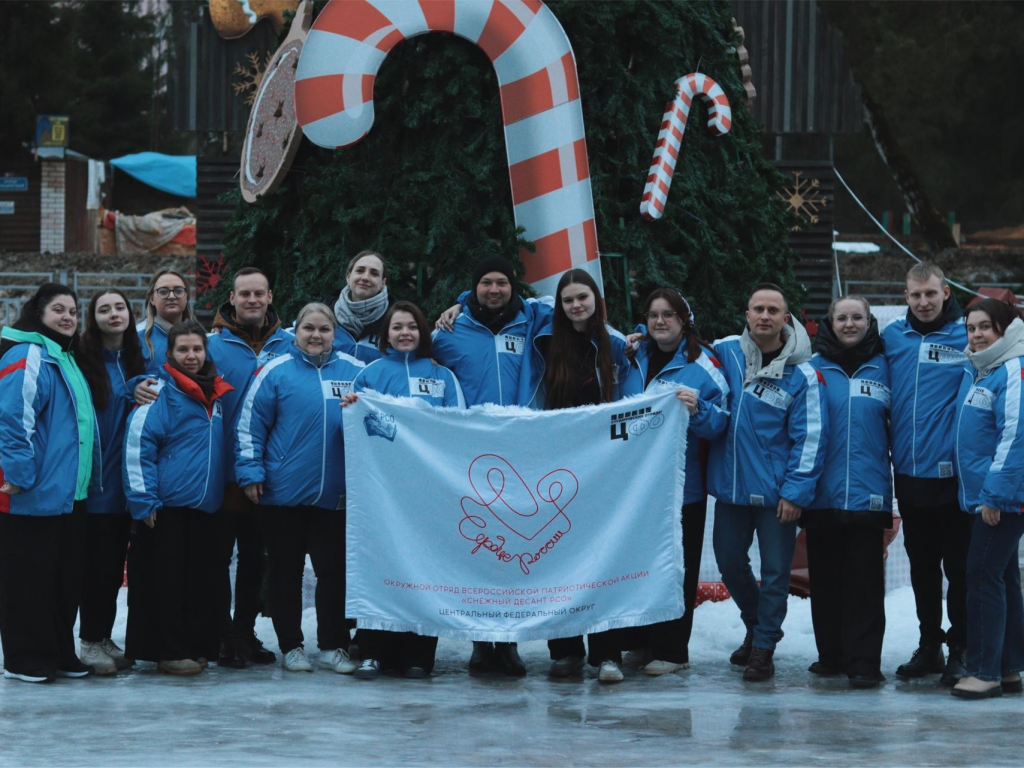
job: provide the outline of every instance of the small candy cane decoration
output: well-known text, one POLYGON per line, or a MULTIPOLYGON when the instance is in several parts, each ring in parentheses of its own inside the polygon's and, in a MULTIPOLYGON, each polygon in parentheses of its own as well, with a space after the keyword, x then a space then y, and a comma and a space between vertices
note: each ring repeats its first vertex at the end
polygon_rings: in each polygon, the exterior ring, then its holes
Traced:
POLYGON ((658 137, 652 162, 640 206, 641 215, 648 220, 658 220, 663 214, 679 154, 693 98, 697 94, 707 103, 709 110, 707 126, 712 135, 720 136, 730 132, 732 121, 732 112, 727 98, 721 87, 712 79, 702 74, 689 74, 676 81, 677 97, 667 105, 658 137))

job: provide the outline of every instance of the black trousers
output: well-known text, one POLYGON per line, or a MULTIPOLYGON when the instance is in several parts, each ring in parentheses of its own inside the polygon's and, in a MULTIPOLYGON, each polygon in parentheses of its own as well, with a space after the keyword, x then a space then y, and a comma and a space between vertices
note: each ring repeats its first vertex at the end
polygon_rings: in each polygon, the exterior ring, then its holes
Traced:
POLYGON ((881 655, 885 626, 885 586, 883 552, 883 530, 877 527, 854 525, 824 525, 805 528, 806 535, 812 622, 820 662, 849 673, 880 673, 881 655))
POLYGON ((302 587, 306 553, 310 555, 317 580, 315 598, 317 621, 317 641, 320 652, 349 647, 349 634, 345 616, 345 582, 346 576, 345 531, 346 519, 344 510, 329 510, 307 506, 280 507, 259 505, 256 509, 270 558, 269 596, 273 624, 281 652, 286 653, 304 643, 301 627, 302 605, 302 587))
POLYGON ((165 507, 157 513, 155 527, 151 529, 142 521, 134 521, 128 560, 128 613, 125 654, 129 658, 153 661, 207 658, 216 660, 219 647, 219 602, 216 588, 211 589, 218 571, 220 522, 216 515, 193 509, 165 507))
POLYGON ((429 636, 423 636, 410 632, 396 632, 377 630, 359 629, 359 648, 361 659, 376 659, 384 670, 393 669, 403 672, 411 667, 421 667, 428 673, 433 669, 438 638, 429 636))
POLYGON ((220 579, 222 607, 222 635, 238 634, 243 635, 252 634, 256 619, 263 607, 261 596, 265 549, 261 527, 254 506, 233 484, 228 487, 226 499, 219 516, 222 523, 223 567, 220 579), (237 541, 237 558, 234 589, 234 618, 231 613, 232 591, 229 569, 237 541))
POLYGON ((967 513, 962 512, 956 504, 928 507, 917 507, 900 503, 900 512, 903 521, 904 543, 910 563, 911 579, 919 622, 921 643, 935 645, 945 641, 948 645, 966 647, 967 634, 966 597, 966 565, 970 542, 973 517, 967 513), (944 634, 942 628, 942 584, 943 570, 949 583, 946 598, 946 608, 951 628, 944 634))
POLYGON ((80 612, 79 636, 83 641, 98 642, 110 637, 116 616, 118 593, 123 583, 126 558, 132 523, 132 517, 126 512, 119 513, 87 514, 85 529, 85 561, 80 612))
POLYGON ((80 600, 85 543, 84 532, 86 514, 83 502, 76 502, 71 514, 40 517, 22 515, 0 514, 0 634, 6 671, 49 677, 60 668, 71 668, 77 658, 73 631, 80 600))

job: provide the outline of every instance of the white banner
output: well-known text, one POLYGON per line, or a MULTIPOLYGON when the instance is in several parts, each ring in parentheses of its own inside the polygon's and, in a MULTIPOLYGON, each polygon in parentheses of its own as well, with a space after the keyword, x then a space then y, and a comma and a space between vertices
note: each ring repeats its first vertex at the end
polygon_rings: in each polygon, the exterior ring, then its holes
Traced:
POLYGON ((486 405, 468 410, 434 409, 419 400, 363 393, 344 413, 347 496, 347 613, 363 627, 469 640, 511 641, 565 637, 674 619, 684 614, 681 516, 687 413, 671 391, 598 406, 548 412, 486 405))

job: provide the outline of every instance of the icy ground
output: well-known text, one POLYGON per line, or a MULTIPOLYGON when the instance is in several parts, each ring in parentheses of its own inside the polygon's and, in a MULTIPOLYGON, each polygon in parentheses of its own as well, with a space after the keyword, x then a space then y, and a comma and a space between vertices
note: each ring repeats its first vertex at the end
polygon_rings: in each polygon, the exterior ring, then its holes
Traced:
MULTIPOLYGON (((591 669, 582 681, 551 681, 546 677, 547 649, 541 641, 520 646, 531 673, 524 679, 470 678, 464 673, 470 644, 442 640, 434 677, 420 682, 386 676, 368 683, 319 669, 313 674, 285 674, 278 665, 242 670, 211 668, 197 678, 171 678, 145 663, 114 678, 91 678, 36 685, 0 680, 0 765, 108 765, 112 766, 473 765, 652 765, 882 765, 1022 765, 1024 709, 1020 695, 973 703, 955 699, 932 678, 911 683, 896 682, 892 672, 916 646, 917 630, 911 590, 900 587, 886 597, 888 623, 883 667, 889 679, 878 691, 852 691, 844 679, 817 679, 804 670, 815 656, 808 601, 791 597, 785 638, 777 653, 777 677, 767 684, 745 684, 726 656, 743 637, 738 613, 732 602, 702 604, 696 611, 690 652, 693 669, 654 679, 627 668, 624 683, 599 686, 591 669)), ((307 646, 315 660, 315 614, 311 608, 303 615, 307 646)), ((256 631, 270 648, 277 650, 271 622, 261 617, 256 631)), ((114 640, 123 640, 125 610, 123 589, 114 640)))

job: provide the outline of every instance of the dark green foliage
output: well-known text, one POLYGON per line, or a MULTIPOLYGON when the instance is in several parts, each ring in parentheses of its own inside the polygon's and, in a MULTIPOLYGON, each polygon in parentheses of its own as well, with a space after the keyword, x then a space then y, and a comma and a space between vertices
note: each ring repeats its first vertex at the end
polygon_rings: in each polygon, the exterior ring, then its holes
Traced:
MULTIPOLYGON (((729 9, 726 3, 636 2, 549 2, 572 42, 577 61, 601 251, 627 253, 640 301, 653 286, 675 285, 693 300, 704 336, 737 331, 749 286, 769 278, 796 292, 786 242, 790 221, 773 194, 781 179, 762 157, 758 129, 744 108, 729 9), (674 95, 674 79, 698 69, 721 83, 733 104, 734 128, 726 138, 708 135, 704 107, 693 111, 664 219, 654 223, 642 220, 638 208, 666 102, 674 95)), ((295 164, 300 168, 276 194, 251 206, 240 202, 226 239, 227 272, 255 263, 273 274, 278 308, 289 318, 302 303, 342 284, 344 262, 362 248, 378 248, 389 261, 391 293, 419 302, 432 317, 467 287, 474 261, 495 252, 516 260, 518 252, 496 77, 488 60, 474 45, 452 36, 430 35, 404 42, 389 55, 375 83, 376 121, 367 139, 354 147, 333 152, 304 143, 295 164)), ((621 259, 602 259, 611 321, 631 330, 640 310, 634 299, 634 317, 626 317, 621 259)))

